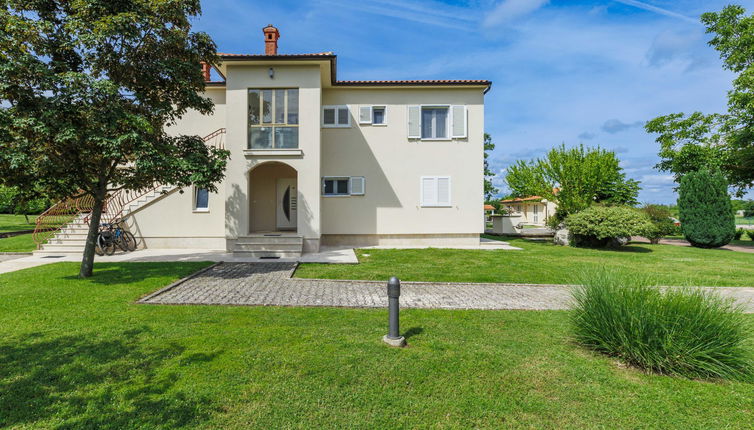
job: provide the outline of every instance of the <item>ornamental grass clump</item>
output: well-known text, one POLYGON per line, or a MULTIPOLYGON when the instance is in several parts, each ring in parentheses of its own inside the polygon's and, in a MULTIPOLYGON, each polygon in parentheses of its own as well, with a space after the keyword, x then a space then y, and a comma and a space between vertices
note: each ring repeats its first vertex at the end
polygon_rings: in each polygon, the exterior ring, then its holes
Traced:
POLYGON ((572 323, 576 341, 591 349, 618 358, 628 364, 651 372, 693 378, 718 378, 754 381, 754 355, 749 335, 751 331, 740 307, 714 293, 700 289, 658 288, 647 276, 620 276, 605 269, 586 273, 573 293, 574 305, 572 323))

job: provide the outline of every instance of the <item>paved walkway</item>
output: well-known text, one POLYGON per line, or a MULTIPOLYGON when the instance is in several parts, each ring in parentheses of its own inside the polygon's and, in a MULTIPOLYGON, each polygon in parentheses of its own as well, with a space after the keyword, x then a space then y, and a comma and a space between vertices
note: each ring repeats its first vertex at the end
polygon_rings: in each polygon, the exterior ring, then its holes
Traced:
MULTIPOLYGON (((387 307, 386 282, 321 280, 291 279, 296 263, 223 263, 209 268, 141 299, 139 303, 160 304, 262 305, 291 306, 378 307, 387 307)), ((407 308, 456 309, 508 309, 547 310, 568 309, 570 299, 569 286, 559 285, 442 283, 404 282, 401 291, 401 306, 407 308)), ((744 305, 748 312, 754 313, 754 288, 713 288, 724 295, 732 297, 744 305)))

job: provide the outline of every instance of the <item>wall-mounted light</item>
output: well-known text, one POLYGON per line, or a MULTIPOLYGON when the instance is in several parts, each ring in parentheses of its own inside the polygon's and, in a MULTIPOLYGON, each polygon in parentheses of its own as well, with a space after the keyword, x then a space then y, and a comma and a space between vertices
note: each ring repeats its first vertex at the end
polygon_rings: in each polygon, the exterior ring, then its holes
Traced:
POLYGON ((268 76, 269 74, 270 79, 274 79, 274 73, 275 75, 274 68, 270 67, 268 71, 268 76))

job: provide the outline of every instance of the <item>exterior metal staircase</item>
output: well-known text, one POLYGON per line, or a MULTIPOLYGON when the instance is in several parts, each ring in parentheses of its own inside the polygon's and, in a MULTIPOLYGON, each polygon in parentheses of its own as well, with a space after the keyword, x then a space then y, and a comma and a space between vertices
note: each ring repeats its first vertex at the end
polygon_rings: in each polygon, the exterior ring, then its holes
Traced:
MULTIPOLYGON (((40 215, 36 221, 36 226, 33 237, 39 248, 35 253, 47 254, 54 253, 83 253, 89 226, 89 219, 94 199, 90 196, 86 195, 81 197, 68 199, 59 202, 40 215)), ((178 188, 171 185, 155 184, 155 186, 140 190, 118 190, 109 195, 106 199, 101 217, 100 223, 113 223, 125 219, 134 212, 178 188)), ((224 149, 225 128, 221 128, 203 138, 206 144, 215 148, 224 149)))

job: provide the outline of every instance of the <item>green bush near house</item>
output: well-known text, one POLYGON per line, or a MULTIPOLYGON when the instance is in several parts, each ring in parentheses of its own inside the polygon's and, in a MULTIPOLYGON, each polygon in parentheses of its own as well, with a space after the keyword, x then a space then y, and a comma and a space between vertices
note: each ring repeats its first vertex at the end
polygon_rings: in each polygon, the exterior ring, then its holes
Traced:
POLYGON ((653 244, 657 244, 661 238, 676 233, 677 229, 671 217, 672 215, 669 208, 664 205, 647 204, 642 208, 642 212, 646 214, 652 224, 652 228, 648 229, 645 235, 653 244))
POLYGON ((750 240, 754 241, 754 230, 746 230, 746 234, 750 240))
POLYGON ((620 359, 630 365, 654 372, 693 378, 722 378, 738 380, 751 380, 754 369, 754 353, 751 348, 747 321, 740 308, 714 293, 699 289, 658 289, 650 278, 638 275, 620 276, 603 268, 585 273, 580 286, 573 291, 575 306, 571 317, 575 336, 579 343, 594 350, 620 359))
POLYGON ((570 216, 566 220, 566 225, 574 237, 574 245, 579 246, 601 247, 612 246, 617 246, 628 242, 624 239, 636 235, 646 236, 649 232, 654 231, 654 226, 646 215, 632 208, 619 206, 611 207, 593 206, 570 216))
POLYGON ((745 230, 741 228, 740 228, 735 231, 733 239, 736 240, 741 240, 741 239, 745 232, 745 230))
POLYGON ((732 212, 731 200, 728 194, 728 183, 722 174, 709 172, 706 169, 694 172, 690 172, 683 176, 680 184, 678 204, 682 232, 687 241, 694 246, 704 248, 714 248, 726 245, 733 239, 735 232, 735 218, 732 212))

